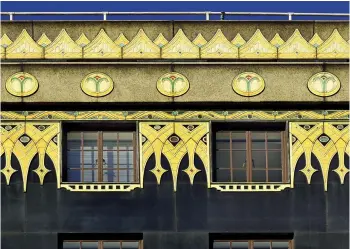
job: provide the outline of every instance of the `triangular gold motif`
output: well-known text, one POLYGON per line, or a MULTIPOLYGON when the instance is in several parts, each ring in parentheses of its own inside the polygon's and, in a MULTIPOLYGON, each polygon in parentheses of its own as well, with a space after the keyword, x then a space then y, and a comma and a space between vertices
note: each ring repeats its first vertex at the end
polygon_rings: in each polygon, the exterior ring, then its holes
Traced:
POLYGON ((218 29, 216 33, 210 41, 205 45, 201 48, 201 58, 238 58, 238 48, 235 46, 229 41, 227 39, 224 35, 220 29, 218 29))
POLYGON ((84 58, 121 58, 121 48, 114 43, 109 37, 104 30, 105 29, 101 29, 97 36, 85 47, 84 48, 84 52, 83 54, 84 58))
POLYGON ((162 33, 160 33, 156 39, 155 38, 154 42, 158 47, 162 47, 168 43, 168 40, 164 37, 162 33))
POLYGON ((318 47, 324 42, 319 36, 316 32, 309 42, 312 46, 317 47, 318 47))
POLYGON ((77 44, 81 47, 84 47, 90 43, 90 41, 83 32, 75 42, 77 44))
POLYGON ((43 48, 35 42, 27 32, 25 29, 24 29, 14 42, 6 49, 6 58, 26 58, 30 59, 43 58, 43 48))
POLYGON ((82 48, 74 42, 70 36, 68 34, 64 28, 56 38, 50 45, 46 47, 45 52, 45 58, 82 58, 82 48))
POLYGON ((238 33, 235 37, 231 42, 232 44, 239 48, 240 47, 246 43, 246 42, 240 34, 238 33))
POLYGON ((137 34, 132 40, 132 41, 125 46, 123 50, 123 58, 141 58, 139 59, 147 58, 145 59, 152 58, 160 58, 160 49, 157 45, 152 42, 142 29, 140 29, 137 34))
POLYGON ((285 43, 283 39, 282 39, 278 33, 276 33, 272 40, 270 42, 271 44, 277 48, 278 48, 285 43))
POLYGON ((240 58, 277 58, 277 49, 273 45, 268 42, 259 29, 258 28, 252 37, 251 37, 247 43, 246 43, 240 48, 239 55, 240 58))
POLYGON ((279 47, 278 53, 278 57, 280 58, 287 59, 296 59, 300 58, 305 59, 312 58, 316 58, 316 49, 304 39, 298 29, 296 29, 293 34, 283 45, 279 47))
POLYGON ((335 29, 329 38, 317 48, 317 58, 328 59, 332 59, 341 58, 345 59, 349 58, 349 45, 345 40, 339 33, 337 29, 335 29))
POLYGON ((48 46, 51 42, 51 40, 47 37, 45 33, 43 33, 40 38, 39 38, 37 42, 40 46, 44 47, 48 46))
POLYGON ((199 48, 190 41, 186 36, 182 30, 180 28, 174 37, 168 44, 163 47, 162 54, 162 58, 193 58, 199 58, 199 48))
POLYGON ((192 43, 199 47, 200 47, 204 46, 207 42, 207 40, 203 37, 201 33, 199 33, 196 38, 192 41, 192 43))
POLYGON ((129 40, 125 37, 123 33, 122 32, 114 42, 115 43, 120 47, 123 47, 129 43, 129 40))

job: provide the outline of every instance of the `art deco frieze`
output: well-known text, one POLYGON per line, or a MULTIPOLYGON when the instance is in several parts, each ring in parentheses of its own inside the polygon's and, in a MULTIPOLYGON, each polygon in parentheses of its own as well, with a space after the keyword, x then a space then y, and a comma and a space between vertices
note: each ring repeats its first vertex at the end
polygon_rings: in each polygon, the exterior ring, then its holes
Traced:
POLYGON ((134 37, 127 37, 121 32, 117 39, 112 41, 108 34, 103 29, 90 41, 83 32, 76 41, 73 41, 69 34, 63 29, 57 37, 48 37, 45 33, 41 34, 40 38, 35 42, 25 29, 13 42, 8 38, 7 33, 3 35, 0 41, 1 45, 1 59, 104 59, 102 58, 111 59, 278 59, 349 59, 349 44, 339 33, 336 28, 324 42, 316 32, 308 42, 297 28, 290 38, 284 41, 277 32, 270 42, 265 37, 263 33, 258 29, 246 42, 238 32, 231 43, 219 28, 214 36, 208 41, 200 34, 191 41, 185 31, 179 29, 171 40, 167 40, 161 32, 153 42, 142 28, 134 37))

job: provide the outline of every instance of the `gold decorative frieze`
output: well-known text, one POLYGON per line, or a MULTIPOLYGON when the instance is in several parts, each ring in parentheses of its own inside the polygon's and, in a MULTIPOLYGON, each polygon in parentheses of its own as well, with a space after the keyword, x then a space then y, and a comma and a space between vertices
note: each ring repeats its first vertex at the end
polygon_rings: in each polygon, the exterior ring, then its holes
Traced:
POLYGON ((7 79, 6 84, 5 86, 7 91, 11 94, 18 97, 24 97, 29 96, 35 93, 37 90, 39 86, 37 79, 32 75, 28 73, 23 72, 19 72, 12 75, 7 79))
POLYGON ((345 40, 339 33, 337 29, 335 29, 329 38, 323 43, 318 47, 317 54, 317 58, 322 59, 345 59, 349 58, 349 45, 345 40))
POLYGON ((277 33, 270 42, 271 44, 277 48, 278 48, 286 42, 281 38, 279 34, 277 33))
POLYGON ((180 28, 174 37, 168 44, 163 47, 162 52, 162 58, 177 58, 192 59, 199 58, 199 48, 189 40, 182 30, 180 28))
POLYGON ((113 80, 107 75, 103 73, 92 73, 88 75, 82 80, 81 84, 81 88, 85 94, 90 95, 88 96, 99 97, 105 96, 108 94, 113 90, 114 86, 113 80))
POLYGON ((61 183, 61 188, 63 188, 70 191, 79 192, 129 192, 137 188, 141 188, 140 184, 123 184, 103 183, 87 183, 89 184, 83 183, 61 183))
POLYGON ((309 42, 310 44, 316 48, 320 46, 324 41, 321 39, 317 33, 316 32, 309 42))
POLYGON ((153 43, 143 30, 144 29, 140 29, 136 36, 135 36, 131 42, 126 45, 123 49, 123 58, 128 59, 141 59, 160 58, 160 49, 157 45, 153 43))
POLYGON ((81 47, 83 48, 83 47, 87 46, 90 42, 90 41, 83 32, 75 42, 77 44, 81 47))
POLYGON ((188 123, 176 122, 165 123, 159 122, 141 122, 139 125, 140 135, 139 142, 140 140, 141 167, 140 172, 141 186, 143 186, 143 178, 146 170, 150 171, 155 177, 158 184, 161 184, 161 179, 164 174, 171 174, 173 181, 173 187, 175 192, 177 188, 177 180, 179 172, 180 163, 186 154, 188 155, 188 164, 186 169, 182 170, 188 177, 191 184, 192 184, 197 173, 201 171, 200 169, 195 166, 194 159, 195 155, 198 155, 204 166, 208 186, 210 186, 209 144, 209 122, 192 122, 188 123), (155 157, 155 166, 151 169, 146 168, 146 164, 153 153, 155 157), (166 158, 170 166, 170 170, 165 169, 161 162, 162 155, 166 158))
POLYGON ((240 34, 238 33, 235 37, 235 38, 230 42, 238 48, 245 44, 246 42, 240 34))
POLYGON ((129 43, 129 40, 125 37, 123 33, 122 32, 114 42, 120 47, 123 47, 129 43))
POLYGON ((74 42, 70 36, 68 34, 65 29, 63 29, 53 42, 45 48, 45 58, 56 58, 54 59, 60 58, 58 59, 68 58, 73 59, 78 58, 82 58, 82 49, 78 44, 74 42))
POLYGON ((345 149, 349 146, 349 126, 348 122, 322 122, 318 123, 312 122, 301 123, 297 122, 291 122, 289 127, 290 131, 291 176, 292 187, 294 187, 294 180, 296 172, 297 163, 303 154, 305 157, 305 165, 299 171, 303 173, 308 183, 311 184, 313 175, 317 172, 321 173, 323 178, 324 190, 327 191, 329 174, 338 174, 341 184, 344 184, 344 179, 349 170, 344 163, 344 156, 346 152, 349 156, 349 150, 345 149), (330 171, 331 162, 336 155, 339 161, 336 169, 330 171), (313 154, 319 162, 320 167, 318 170, 312 163, 311 158, 313 154))
POLYGON ((6 165, 0 172, 5 176, 7 185, 10 184, 11 175, 22 173, 23 189, 25 193, 27 189, 27 181, 29 170, 35 172, 39 179, 41 185, 43 185, 46 175, 51 171, 46 168, 44 161, 46 155, 51 159, 54 168, 57 181, 57 187, 60 188, 60 161, 59 148, 60 140, 59 136, 60 130, 60 123, 51 123, 39 122, 41 123, 23 122, 8 123, 3 122, 1 126, 1 155, 5 152, 6 165), (20 172, 14 169, 13 161, 10 158, 14 156, 18 159, 20 172), (32 165, 32 161, 37 154, 38 156, 38 165, 32 165))
POLYGON ((168 43, 168 40, 164 37, 162 33, 160 33, 154 41, 154 42, 158 47, 162 47, 168 43))
POLYGON ((269 43, 263 35, 259 29, 258 29, 250 39, 250 40, 241 47, 240 48, 240 52, 239 56, 240 58, 249 59, 256 59, 263 58, 261 59, 270 58, 277 58, 277 51, 276 47, 269 43))
POLYGON ((297 29, 285 42, 277 32, 269 43, 258 28, 254 34, 247 42, 239 33, 235 37, 229 44, 226 36, 218 29, 214 36, 208 41, 199 33, 192 42, 188 38, 182 29, 179 29, 175 36, 169 41, 160 33, 154 41, 151 41, 142 29, 131 39, 131 43, 121 32, 116 40, 112 44, 109 36, 102 29, 93 40, 93 45, 83 32, 75 42, 74 42, 64 29, 53 42, 43 33, 36 43, 25 29, 13 43, 5 33, 1 39, 0 51, 2 58, 11 59, 26 59, 47 58, 51 59, 102 58, 148 59, 151 58, 158 59, 162 58, 167 59, 205 59, 209 58, 218 59, 222 58, 229 59, 234 59, 238 58, 247 59, 273 59, 277 58, 288 59, 312 59, 316 58, 325 59, 349 59, 349 45, 339 33, 336 28, 327 40, 323 41, 319 35, 315 33, 308 43, 297 29), (88 55, 85 57, 86 51, 82 52, 82 48, 87 49, 87 44, 92 51, 88 51, 88 55), (45 55, 43 55, 43 47, 45 47, 45 55))
POLYGON ((38 59, 43 58, 43 48, 34 41, 32 37, 28 34, 26 30, 24 29, 14 42, 9 45, 6 49, 6 59, 17 59, 21 58, 26 59, 38 59))
POLYGON ((101 29, 97 36, 95 37, 93 41, 84 47, 83 52, 84 59, 85 58, 114 58, 118 59, 121 58, 121 48, 114 43, 109 37, 104 30, 105 29, 101 29))
POLYGON ((194 44, 199 47, 200 47, 204 46, 207 42, 207 40, 203 37, 201 33, 200 32, 192 42, 194 44))
POLYGON ((41 47, 45 47, 49 45, 51 42, 51 40, 47 37, 45 33, 43 33, 40 38, 39 38, 37 42, 41 47))
POLYGON ((236 111, 223 110, 221 111, 147 111, 22 111, 18 112, 10 111, 0 111, 0 118, 5 121, 25 120, 30 121, 35 121, 39 120, 46 121, 51 120, 55 121, 66 120, 149 120, 182 120, 201 121, 220 120, 224 121, 245 120, 294 121, 298 121, 302 120, 306 121, 315 120, 349 120, 350 116, 349 110, 344 110, 296 111, 270 111, 248 110, 236 111))
POLYGON ((312 58, 316 58, 316 49, 309 43, 305 40, 301 34, 298 29, 296 29, 292 36, 282 45, 279 47, 278 54, 278 58, 287 59, 297 59, 304 58, 302 59, 312 58))
POLYGON ((318 96, 325 97, 331 96, 337 93, 339 90, 341 86, 339 79, 334 75, 330 73, 326 72, 321 72, 314 75, 309 79, 308 84, 308 89, 314 94, 318 96))
POLYGON ((229 41, 227 39, 220 29, 218 29, 218 30, 212 39, 201 48, 201 58, 238 58, 238 48, 235 46, 229 41))
POLYGON ((185 76, 179 73, 173 72, 169 73, 167 73, 163 75, 158 79, 157 84, 157 90, 162 94, 166 96, 172 97, 176 97, 180 96, 184 94, 188 91, 190 86, 189 82, 185 76))
POLYGON ((287 184, 283 183, 279 184, 268 184, 270 183, 262 184, 256 183, 252 184, 246 183, 248 184, 222 183, 211 183, 211 188, 214 188, 222 192, 268 192, 281 191, 287 188, 290 188, 291 184, 287 184))

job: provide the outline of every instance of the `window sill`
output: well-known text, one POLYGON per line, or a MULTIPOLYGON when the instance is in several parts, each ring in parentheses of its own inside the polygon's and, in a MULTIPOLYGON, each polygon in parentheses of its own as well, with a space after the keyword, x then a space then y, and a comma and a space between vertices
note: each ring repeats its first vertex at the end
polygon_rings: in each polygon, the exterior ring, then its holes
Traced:
POLYGON ((287 188, 291 188, 291 184, 289 183, 221 183, 217 182, 215 183, 211 183, 211 187, 223 192, 266 192, 281 191, 287 188))
POLYGON ((67 190, 77 192, 129 192, 137 188, 141 188, 141 184, 139 183, 61 183, 61 188, 65 188, 67 190))

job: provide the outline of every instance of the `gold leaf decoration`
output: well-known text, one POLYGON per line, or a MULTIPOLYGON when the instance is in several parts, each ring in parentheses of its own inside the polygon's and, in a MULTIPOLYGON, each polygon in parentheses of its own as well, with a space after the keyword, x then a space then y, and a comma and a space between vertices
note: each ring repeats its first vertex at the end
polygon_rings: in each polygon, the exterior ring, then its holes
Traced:
POLYGON ((8 46, 12 44, 12 40, 6 35, 8 34, 4 34, 1 38, 0 40, 0 44, 3 48, 7 48, 8 46))
POLYGON ((120 47, 123 47, 129 43, 129 40, 125 37, 123 33, 122 32, 114 42, 115 43, 120 47))
POLYGON ((158 47, 162 47, 168 43, 168 40, 164 37, 162 33, 160 33, 154 41, 154 42, 158 47))
POLYGON ((296 59, 301 58, 305 59, 312 58, 316 58, 316 51, 315 47, 314 47, 304 39, 298 29, 296 29, 292 36, 282 45, 279 47, 278 56, 279 58, 288 59, 296 59))
POLYGON ((13 43, 7 47, 6 52, 6 58, 11 59, 23 58, 30 59, 38 59, 43 58, 43 48, 35 42, 27 32, 25 28, 13 43))
POLYGON ((168 44, 163 47, 162 54, 162 58, 184 58, 188 59, 193 58, 199 58, 199 48, 189 40, 182 30, 180 28, 174 37, 168 44))
POLYGON ((315 33, 313 37, 310 39, 309 43, 316 48, 320 46, 324 41, 321 39, 317 33, 315 33))
POLYGON ((51 40, 47 37, 45 33, 43 33, 40 38, 39 38, 37 42, 41 47, 45 47, 49 45, 51 42, 51 40))
POLYGON ((349 58, 349 45, 345 40, 339 33, 337 29, 335 29, 329 38, 323 43, 318 47, 317 54, 317 58, 324 59, 345 59, 349 58))
POLYGON ((282 39, 278 33, 276 34, 275 35, 270 42, 271 44, 277 48, 278 48, 285 43, 283 39, 282 39))
POLYGON ((200 32, 192 42, 194 44, 199 47, 200 47, 204 46, 207 42, 207 40, 203 37, 201 33, 200 32))
POLYGON ((123 50, 123 58, 131 59, 131 58, 135 59, 136 58, 143 59, 143 58, 147 59, 152 58, 160 58, 160 49, 157 45, 152 42, 143 30, 144 29, 140 29, 137 34, 132 40, 132 41, 125 46, 123 50))
POLYGON ((220 29, 218 29, 216 33, 210 41, 201 48, 201 58, 238 58, 238 48, 228 41, 227 39, 220 29))
POLYGON ((239 47, 243 46, 246 42, 240 34, 238 33, 235 37, 231 42, 232 44, 239 48, 239 47))
POLYGON ((246 43, 240 48, 240 52, 239 57, 242 58, 249 58, 253 59, 264 58, 277 58, 277 49, 271 44, 266 39, 263 35, 259 29, 257 29, 257 30, 247 43, 246 43))
POLYGON ((68 34, 64 28, 56 38, 50 45, 46 47, 45 52, 45 58, 52 58, 56 59, 61 58, 82 58, 82 48, 72 40, 72 39, 68 34))
POLYGON ((104 30, 105 29, 101 29, 97 36, 85 47, 84 48, 84 58, 121 58, 121 48, 114 43, 109 37, 104 30))
POLYGON ((90 41, 83 32, 75 42, 77 44, 81 47, 83 48, 83 47, 87 46, 90 42, 90 41))

